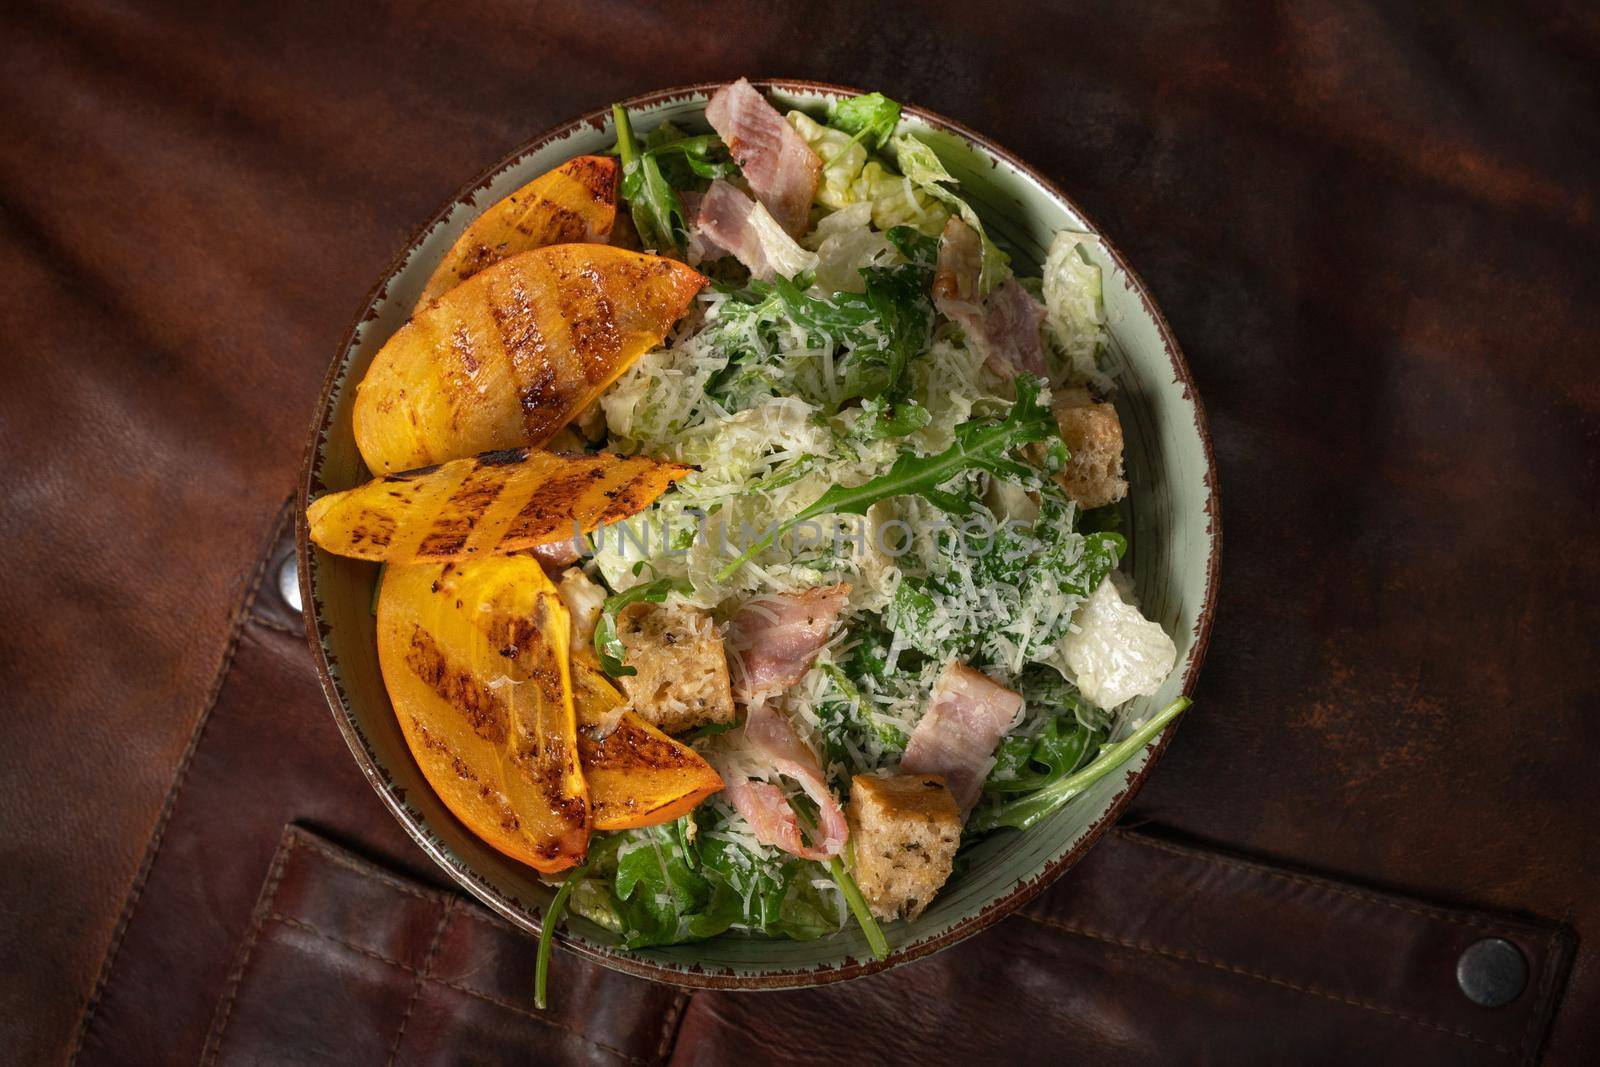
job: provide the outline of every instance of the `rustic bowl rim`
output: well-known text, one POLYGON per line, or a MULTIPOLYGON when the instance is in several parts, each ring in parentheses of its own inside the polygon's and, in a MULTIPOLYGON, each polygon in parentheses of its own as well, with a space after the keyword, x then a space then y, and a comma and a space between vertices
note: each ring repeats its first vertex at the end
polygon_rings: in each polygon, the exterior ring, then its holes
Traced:
MULTIPOLYGON (((470 894, 513 923, 536 935, 542 923, 485 891, 445 856, 395 794, 367 751, 322 643, 311 579, 312 553, 306 516, 320 450, 345 361, 371 308, 383 295, 425 235, 517 161, 587 124, 602 127, 612 117, 609 104, 555 125, 528 140, 479 173, 410 234, 359 308, 332 359, 317 403, 296 492, 296 554, 305 633, 330 711, 362 772, 392 814, 424 852, 470 894)), ((901 945, 882 960, 850 958, 813 968, 748 975, 676 968, 589 942, 558 929, 555 937, 570 951, 612 969, 674 986, 721 990, 777 990, 830 984, 878 973, 927 956, 974 936, 1031 900, 1081 859, 1115 823, 1149 776, 1181 721, 1181 715, 1156 738, 1142 767, 1072 848, 1047 862, 1040 873, 936 936, 901 945)), ((1117 247, 1081 206, 1055 183, 1010 150, 964 124, 922 106, 907 103, 902 111, 937 129, 959 135, 989 157, 1004 162, 1034 182, 1083 221, 1124 276, 1156 328, 1177 383, 1193 407, 1195 429, 1204 453, 1208 552, 1204 598, 1196 617, 1192 653, 1182 681, 1182 695, 1191 696, 1208 648, 1218 593, 1222 536, 1215 455, 1207 417, 1190 368, 1170 326, 1144 282, 1117 247)), ((619 102, 629 110, 681 99, 708 96, 727 82, 713 81, 647 91, 619 102)), ((859 95, 867 90, 824 81, 784 78, 749 79, 758 89, 824 95, 859 95)))

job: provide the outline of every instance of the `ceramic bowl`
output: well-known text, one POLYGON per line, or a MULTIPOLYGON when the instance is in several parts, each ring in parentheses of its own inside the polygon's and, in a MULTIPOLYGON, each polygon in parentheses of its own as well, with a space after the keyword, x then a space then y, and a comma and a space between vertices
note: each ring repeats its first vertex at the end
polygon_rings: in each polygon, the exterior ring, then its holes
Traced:
MULTIPOLYGON (((309 543, 303 508, 322 491, 352 487, 368 478, 352 437, 351 412, 356 386, 380 346, 402 325, 434 266, 459 233, 487 206, 573 155, 603 152, 615 142, 607 107, 539 135, 476 179, 419 230, 370 294, 333 360, 316 412, 300 489, 298 559, 308 638, 332 712, 357 761, 382 800, 426 853, 474 896, 513 923, 534 932, 553 893, 532 871, 482 843, 449 813, 425 782, 402 737, 380 674, 371 609, 376 566, 326 554, 309 543)), ((933 145, 995 236, 1026 271, 1035 273, 1054 230, 1066 228, 1097 233, 1092 254, 1102 268, 1120 416, 1124 426, 1131 509, 1124 517, 1138 602, 1177 640, 1179 666, 1159 693, 1136 702, 1124 714, 1139 717, 1191 691, 1202 663, 1216 595, 1220 539, 1213 459, 1206 423, 1188 366, 1150 294, 1116 250, 1062 191, 1011 153, 969 129, 920 108, 906 107, 904 126, 933 145)), ((1125 766, 1028 832, 1003 831, 982 841, 917 922, 886 925, 890 957, 876 961, 856 928, 809 943, 727 936, 689 945, 624 952, 612 933, 582 918, 570 917, 559 937, 565 946, 608 967, 684 986, 762 989, 806 986, 857 977, 914 960, 971 936, 1034 896, 1076 862, 1127 806, 1170 737, 1172 727, 1125 766)), ((663 121, 703 129, 703 107, 715 84, 653 92, 626 102, 641 135, 663 121)), ((759 82, 781 109, 800 108, 819 115, 830 100, 858 91, 810 82, 759 82)))

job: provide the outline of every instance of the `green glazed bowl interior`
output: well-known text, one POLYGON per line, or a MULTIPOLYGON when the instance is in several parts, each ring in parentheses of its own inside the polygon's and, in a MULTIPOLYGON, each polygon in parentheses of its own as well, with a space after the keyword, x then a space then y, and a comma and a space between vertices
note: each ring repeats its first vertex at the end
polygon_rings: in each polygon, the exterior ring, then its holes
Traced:
MULTIPOLYGON (((301 485, 298 552, 308 637, 333 714, 361 767, 381 797, 421 847, 468 891, 510 921, 534 932, 554 892, 530 869, 500 854, 465 829, 437 799, 412 759, 392 710, 379 669, 371 604, 377 566, 327 554, 308 543, 304 505, 322 491, 353 487, 369 477, 353 441, 351 413, 355 390, 377 350, 402 324, 442 254, 477 214, 524 183, 575 155, 603 152, 615 142, 607 108, 539 136, 480 178, 417 233, 362 308, 329 373, 314 424, 301 485)), ((1143 285, 1102 235, 1090 248, 1101 269, 1131 491, 1124 519, 1138 602, 1177 641, 1178 667, 1158 694, 1136 700, 1123 714, 1122 727, 1192 691, 1205 649, 1216 592, 1220 539, 1212 453, 1202 410, 1183 356, 1143 285)), ((1177 724, 1129 763, 1027 833, 1004 831, 984 839, 917 922, 887 924, 890 958, 875 961, 857 928, 810 942, 723 936, 702 943, 627 952, 612 933, 584 919, 570 916, 560 938, 568 948, 612 968, 683 986, 755 989, 806 986, 856 977, 918 958, 970 936, 1032 897, 1085 853, 1132 797, 1177 724)), ((904 126, 931 143, 1022 273, 1036 273, 1055 229, 1098 232, 1060 191, 1009 153, 948 119, 908 106, 904 126)), ((656 92, 627 102, 641 135, 664 121, 703 130, 703 104, 716 85, 656 92)), ((782 111, 795 106, 819 116, 829 100, 858 91, 808 82, 762 82, 782 111)))

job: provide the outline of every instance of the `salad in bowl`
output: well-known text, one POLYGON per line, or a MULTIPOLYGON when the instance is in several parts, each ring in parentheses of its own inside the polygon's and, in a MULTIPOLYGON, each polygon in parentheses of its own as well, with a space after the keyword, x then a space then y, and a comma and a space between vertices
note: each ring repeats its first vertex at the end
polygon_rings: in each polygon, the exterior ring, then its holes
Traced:
MULTIPOLYGON (((551 935, 564 916, 616 953, 674 953, 715 941, 747 960, 764 945, 845 938, 879 961, 909 943, 971 865, 992 861, 1003 841, 1053 826, 1089 793, 1105 815, 1106 793, 1188 705, 1174 672, 1199 666, 1197 644, 1142 611, 1128 542, 1147 467, 1130 464, 1118 402, 1125 376, 1107 317, 1100 238, 1084 228, 1054 228, 1035 269, 1014 255, 927 137, 883 94, 832 94, 823 108, 781 108, 744 78, 704 96, 702 127, 612 109, 613 145, 569 158, 496 198, 434 256, 403 326, 370 341, 370 362, 337 402, 367 477, 338 484, 325 463, 303 521, 316 560, 377 571, 367 622, 391 716, 425 786, 471 836, 552 887, 539 916, 541 999, 551 935)), ((462 879, 504 912, 526 908, 480 878, 462 879)))

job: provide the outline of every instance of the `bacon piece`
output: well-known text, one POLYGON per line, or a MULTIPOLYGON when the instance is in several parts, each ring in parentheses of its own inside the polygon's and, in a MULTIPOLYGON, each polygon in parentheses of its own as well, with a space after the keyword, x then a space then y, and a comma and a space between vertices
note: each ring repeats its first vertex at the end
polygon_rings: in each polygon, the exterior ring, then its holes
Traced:
POLYGON ((817 266, 818 255, 801 247, 778 224, 766 209, 729 183, 719 179, 697 200, 686 256, 695 263, 732 254, 750 270, 752 277, 767 281, 778 275, 792 277, 817 266))
POLYGON ((993 369, 1009 378, 1022 371, 1040 377, 1047 376, 1041 330, 1047 310, 1012 276, 999 285, 990 293, 985 305, 985 323, 979 347, 987 347, 986 360, 993 369))
POLYGON ((977 231, 957 216, 948 220, 941 237, 932 294, 939 311, 962 327, 972 349, 983 356, 989 368, 1009 379, 1022 371, 1041 377, 1046 375, 1041 329, 1047 309, 1012 277, 999 285, 984 299, 980 299, 979 290, 983 244, 977 231))
POLYGON ((820 649, 826 644, 851 589, 847 582, 831 586, 812 588, 799 593, 776 594, 750 598, 731 620, 727 637, 737 675, 736 696, 751 704, 762 696, 795 684, 807 673, 820 649))
POLYGON ((978 800, 983 781, 994 762, 993 752, 1023 708, 1023 698, 970 667, 952 660, 944 669, 930 694, 928 708, 913 730, 900 764, 902 772, 943 775, 964 815, 978 800))
POLYGON ((689 236, 685 251, 685 261, 697 265, 732 254, 713 240, 700 225, 699 220, 704 194, 692 191, 680 191, 679 197, 689 229, 689 236))
POLYGON ((734 809, 749 822, 758 841, 781 849, 794 855, 801 856, 808 850, 798 825, 797 817, 781 789, 773 783, 751 779, 737 774, 732 775, 718 768, 724 780, 725 796, 734 809))
POLYGON ((948 308, 959 304, 971 304, 974 311, 978 311, 982 248, 981 238, 977 231, 958 216, 951 216, 941 233, 932 292, 941 310, 951 318, 956 317, 948 308))
POLYGON ((707 103, 704 117, 726 144, 754 194, 790 236, 798 236, 807 230, 811 205, 820 180, 822 161, 802 137, 748 81, 743 78, 717 91, 707 103))
POLYGON ((729 803, 750 822, 758 840, 802 858, 820 860, 838 856, 848 838, 849 828, 840 803, 826 785, 815 756, 795 732, 786 717, 764 701, 750 707, 742 734, 746 751, 773 770, 799 784, 818 806, 820 841, 806 845, 795 814, 781 790, 774 783, 749 779, 745 773, 723 773, 729 803))
POLYGON ((536 546, 531 550, 547 573, 554 574, 576 562, 581 558, 581 552, 575 537, 536 546))

